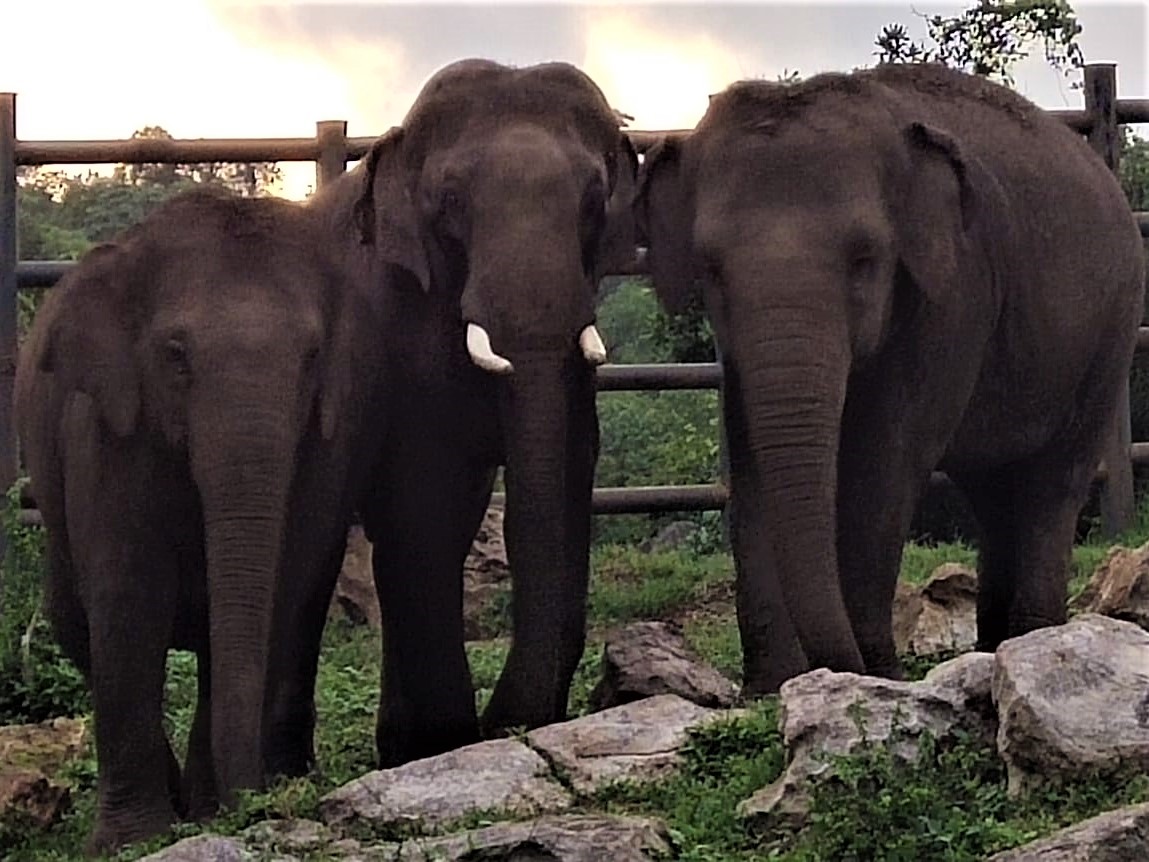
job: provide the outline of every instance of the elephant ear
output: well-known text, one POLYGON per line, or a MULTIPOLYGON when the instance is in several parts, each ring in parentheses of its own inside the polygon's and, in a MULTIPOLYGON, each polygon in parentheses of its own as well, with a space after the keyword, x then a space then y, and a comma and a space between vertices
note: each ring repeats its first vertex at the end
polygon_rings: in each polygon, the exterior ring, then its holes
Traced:
POLYGON ((373 245, 379 259, 410 272, 424 291, 429 291, 431 280, 430 267, 419 226, 418 214, 402 156, 404 130, 400 127, 393 127, 374 142, 364 157, 363 184, 353 210, 354 221, 363 245, 373 245))
POLYGON ((955 288, 968 235, 977 219, 978 202, 975 188, 981 167, 975 160, 963 153, 956 140, 942 130, 914 121, 902 131, 911 155, 911 171, 902 209, 898 216, 900 260, 919 290, 930 302, 940 302, 955 288))
POLYGON ((682 314, 690 305, 696 291, 693 275, 693 205, 682 170, 681 141, 666 137, 646 152, 640 176, 635 211, 639 242, 646 244, 648 269, 656 292, 667 311, 672 314, 682 314))
POLYGON ((608 183, 611 191, 606 208, 606 221, 597 256, 596 279, 629 267, 634 260, 636 243, 634 215, 634 207, 637 185, 638 159, 628 135, 619 131, 617 148, 607 155, 608 183))
POLYGON ((137 426, 141 404, 141 382, 133 355, 134 327, 131 317, 134 294, 133 286, 138 264, 132 251, 118 244, 107 243, 94 247, 52 293, 52 313, 44 315, 48 327, 37 366, 39 371, 53 374, 65 390, 83 392, 93 399, 103 423, 116 437, 124 438, 132 434, 137 426))

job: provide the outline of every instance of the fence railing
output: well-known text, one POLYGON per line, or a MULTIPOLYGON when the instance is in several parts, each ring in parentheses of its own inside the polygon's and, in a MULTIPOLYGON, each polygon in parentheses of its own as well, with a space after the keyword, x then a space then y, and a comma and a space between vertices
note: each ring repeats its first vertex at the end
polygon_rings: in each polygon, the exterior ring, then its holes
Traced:
MULTIPOLYGON (((314 161, 317 188, 344 173, 348 162, 363 157, 374 137, 347 137, 345 121, 318 121, 315 137, 262 139, 143 139, 87 141, 20 141, 16 135, 16 94, 0 93, 0 487, 8 488, 17 476, 18 458, 11 406, 17 347, 17 291, 50 288, 74 263, 16 260, 16 167, 64 164, 314 161)), ((1092 64, 1085 66, 1085 108, 1049 111, 1085 137, 1113 171, 1118 169, 1121 124, 1149 122, 1149 99, 1116 99, 1116 65, 1092 64)), ((1134 510, 1132 464, 1149 464, 1149 441, 1131 442, 1128 386, 1097 479, 1103 483, 1101 494, 1103 528, 1111 536, 1132 522, 1134 510)), ((593 509, 598 514, 716 510, 724 507, 727 496, 724 480, 704 485, 594 488, 593 509)), ((721 370, 717 363, 603 366, 598 369, 599 391, 639 391, 681 389, 721 389, 721 370)), ((686 133, 681 131, 627 131, 637 151, 642 153, 663 136, 686 133)), ((639 248, 632 264, 615 275, 645 275, 644 251, 639 248)), ((1137 350, 1149 350, 1149 327, 1140 327, 1137 350)), ((1149 237, 1149 213, 1135 213, 1143 236, 1149 237)), ((25 521, 37 522, 32 499, 26 499, 25 521)), ((944 474, 934 473, 934 483, 946 482, 944 474)))

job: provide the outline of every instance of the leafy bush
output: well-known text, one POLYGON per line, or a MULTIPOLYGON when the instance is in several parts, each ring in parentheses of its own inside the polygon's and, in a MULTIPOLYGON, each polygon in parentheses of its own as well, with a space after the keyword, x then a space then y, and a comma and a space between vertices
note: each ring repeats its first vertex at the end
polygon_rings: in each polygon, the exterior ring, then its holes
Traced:
POLYGON ((44 721, 52 717, 77 715, 88 711, 88 700, 86 685, 75 666, 62 654, 42 613, 42 581, 44 569, 44 538, 43 529, 21 525, 19 521, 21 480, 8 491, 3 526, 9 543, 0 584, 0 724, 44 721))

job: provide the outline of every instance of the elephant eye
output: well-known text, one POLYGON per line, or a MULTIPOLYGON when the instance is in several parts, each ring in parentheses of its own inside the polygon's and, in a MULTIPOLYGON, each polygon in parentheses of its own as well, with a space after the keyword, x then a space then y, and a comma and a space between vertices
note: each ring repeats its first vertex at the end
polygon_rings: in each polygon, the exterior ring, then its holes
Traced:
POLYGON ((863 253, 854 256, 850 261, 849 266, 849 273, 852 280, 857 281, 868 281, 873 279, 876 274, 878 267, 878 260, 875 254, 863 253))
POLYGON ((161 346, 164 359, 177 375, 184 377, 190 375, 190 368, 188 357, 187 346, 181 339, 172 337, 161 346))
POLYGON ((449 215, 461 213, 464 207, 462 195, 456 189, 448 188, 441 193, 439 211, 441 215, 449 216, 449 215))

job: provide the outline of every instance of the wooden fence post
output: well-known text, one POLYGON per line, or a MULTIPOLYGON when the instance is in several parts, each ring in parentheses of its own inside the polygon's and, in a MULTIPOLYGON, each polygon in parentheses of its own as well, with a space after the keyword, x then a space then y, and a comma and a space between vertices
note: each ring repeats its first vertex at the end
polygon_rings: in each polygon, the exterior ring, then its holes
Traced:
MULTIPOLYGON (((1113 538, 1133 524, 1135 507, 1131 453, 1131 426, 1129 382, 1127 377, 1123 382, 1116 415, 1104 456, 1106 475, 1101 492, 1102 531, 1107 537, 1113 538)), ((1085 107, 1091 119, 1088 141, 1114 173, 1118 172, 1122 131, 1117 122, 1116 64, 1089 64, 1084 69, 1085 107)))
POLYGON ((316 190, 336 179, 345 172, 347 160, 347 121, 317 121, 316 126, 316 137, 319 151, 316 163, 316 190))
MULTIPOLYGON (((0 93, 0 491, 7 492, 18 476, 18 460, 13 407, 13 393, 17 347, 17 291, 16 270, 17 258, 16 235, 17 226, 15 145, 16 141, 16 93, 0 93)), ((8 538, 5 530, 0 529, 0 563, 7 562, 8 538)))

